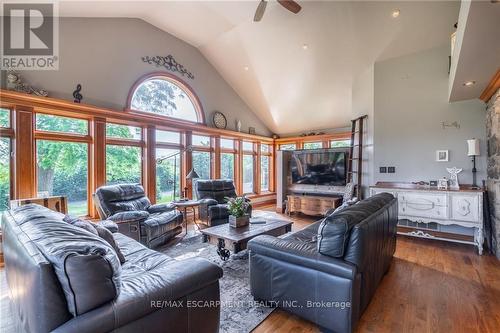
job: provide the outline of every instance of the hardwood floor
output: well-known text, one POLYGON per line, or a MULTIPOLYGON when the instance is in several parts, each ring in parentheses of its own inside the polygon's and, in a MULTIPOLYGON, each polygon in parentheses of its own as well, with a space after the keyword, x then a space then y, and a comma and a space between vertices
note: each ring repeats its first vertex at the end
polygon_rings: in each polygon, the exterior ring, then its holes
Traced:
MULTIPOLYGON (((397 247, 393 263, 388 273, 383 280, 369 306, 360 320, 356 332, 442 332, 447 333, 500 332, 500 261, 490 255, 479 256, 473 246, 398 236, 397 247)), ((289 332, 321 332, 316 325, 277 309, 253 331, 254 333, 289 332)), ((299 230, 316 219, 303 216, 291 216, 295 223, 293 229, 299 230)), ((274 206, 258 209, 273 210, 274 206)))

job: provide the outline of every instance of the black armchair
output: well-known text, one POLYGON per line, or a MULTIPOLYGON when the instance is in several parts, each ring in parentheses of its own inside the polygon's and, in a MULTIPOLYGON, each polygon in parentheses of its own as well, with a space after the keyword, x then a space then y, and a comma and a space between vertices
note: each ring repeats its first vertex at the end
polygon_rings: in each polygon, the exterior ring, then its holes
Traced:
POLYGON ((94 198, 100 217, 115 222, 118 226, 119 232, 133 238, 147 246, 153 248, 161 245, 182 232, 182 214, 171 204, 159 204, 153 205, 145 195, 143 187, 138 184, 121 184, 117 185, 104 186, 97 189, 94 198))
MULTIPOLYGON (((200 203, 199 210, 200 219, 209 226, 216 226, 224 223, 228 223, 229 213, 225 197, 237 197, 234 184, 232 180, 227 180, 219 179, 217 180, 197 180, 194 185, 196 196, 200 203)), ((250 204, 247 210, 247 214, 251 216, 252 208, 250 204)))

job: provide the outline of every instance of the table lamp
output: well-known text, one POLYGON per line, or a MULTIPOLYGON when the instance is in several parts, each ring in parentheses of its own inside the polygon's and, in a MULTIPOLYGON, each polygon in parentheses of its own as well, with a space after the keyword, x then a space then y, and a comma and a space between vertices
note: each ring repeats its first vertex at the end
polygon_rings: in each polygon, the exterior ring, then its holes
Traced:
POLYGON ((479 139, 472 138, 474 139, 467 140, 468 150, 468 156, 469 156, 473 157, 471 159, 473 163, 472 173, 473 175, 473 182, 472 187, 473 189, 477 189, 479 188, 476 183, 476 175, 477 171, 476 166, 476 156, 480 156, 480 146, 479 139))
MULTIPOLYGON (((186 177, 186 180, 191 180, 195 179, 200 178, 199 176, 194 169, 193 167, 186 177)), ((184 198, 187 198, 188 190, 187 184, 186 182, 186 187, 184 189, 184 198)))

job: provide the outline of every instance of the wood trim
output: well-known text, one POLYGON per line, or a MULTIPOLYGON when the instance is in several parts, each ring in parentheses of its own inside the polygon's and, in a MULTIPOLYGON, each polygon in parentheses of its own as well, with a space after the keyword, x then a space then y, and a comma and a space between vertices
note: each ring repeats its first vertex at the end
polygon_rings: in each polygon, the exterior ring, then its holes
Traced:
POLYGON ((69 133, 50 132, 34 130, 34 135, 35 139, 40 140, 47 140, 60 141, 71 142, 88 143, 92 143, 93 140, 91 135, 81 135, 69 133))
POLYGON ((133 110, 131 106, 133 95, 139 86, 146 81, 153 79, 163 79, 168 81, 178 86, 187 94, 191 101, 192 101, 201 124, 206 124, 205 116, 203 108, 200 100, 190 85, 186 82, 177 76, 167 72, 153 72, 142 76, 135 82, 130 90, 127 98, 126 107, 125 111, 129 111, 133 110))
POLYGON ((12 140, 15 163, 15 167, 13 171, 14 186, 15 190, 13 199, 31 198, 36 196, 36 185, 35 172, 36 166, 34 130, 34 115, 33 108, 27 107, 18 107, 16 110, 13 125, 16 132, 16 140, 12 140))
MULTIPOLYGON (((93 163, 92 165, 94 173, 94 185, 92 189, 93 194, 98 187, 106 185, 106 120, 103 118, 95 118, 92 123, 92 134, 94 138, 93 149, 93 163)), ((97 217, 97 214, 92 215, 97 217)))
POLYGON ((486 104, 494 94, 494 93, 500 89, 500 69, 498 69, 496 73, 495 73, 486 87, 483 91, 479 98, 485 102, 486 104))
POLYGON ((340 132, 338 133, 325 134, 319 135, 303 136, 287 137, 275 139, 275 143, 280 144, 295 143, 300 142, 304 143, 305 142, 320 142, 334 140, 349 139, 351 134, 350 132, 340 132))
POLYGON ((216 179, 220 179, 221 177, 221 156, 220 141, 220 137, 213 137, 211 140, 212 147, 211 148, 213 151, 212 155, 213 159, 213 170, 214 178, 216 179))
POLYGON ((276 199, 272 199, 264 201, 253 203, 252 204, 252 208, 258 208, 262 207, 271 206, 276 204, 276 199))
POLYGON ((128 111, 127 112, 98 107, 86 104, 80 104, 60 99, 36 96, 0 89, 0 99, 3 105, 14 105, 31 107, 37 111, 44 109, 48 109, 51 113, 71 117, 86 116, 103 117, 112 122, 119 122, 123 124, 137 125, 142 124, 143 126, 152 125, 163 128, 167 130, 171 129, 175 131, 189 130, 207 135, 219 135, 225 137, 236 139, 245 139, 251 141, 260 141, 272 144, 274 140, 269 137, 233 131, 214 128, 201 124, 187 122, 180 120, 142 112, 128 111))
POLYGON ((150 200, 153 204, 156 203, 156 141, 156 137, 155 126, 149 125, 143 132, 143 137, 147 145, 142 150, 143 161, 146 163, 142 163, 142 182, 146 190, 146 192, 150 200))
POLYGON ((146 146, 145 142, 142 140, 123 139, 111 138, 107 138, 106 140, 106 144, 110 145, 125 146, 131 146, 145 148, 146 146))

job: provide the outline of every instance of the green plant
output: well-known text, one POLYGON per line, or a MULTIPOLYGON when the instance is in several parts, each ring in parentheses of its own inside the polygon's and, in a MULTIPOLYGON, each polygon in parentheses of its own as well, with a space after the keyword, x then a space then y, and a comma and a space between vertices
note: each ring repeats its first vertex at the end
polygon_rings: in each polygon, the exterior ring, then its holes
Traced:
POLYGON ((247 209, 249 205, 245 196, 241 196, 241 197, 232 198, 226 197, 225 200, 227 201, 228 205, 228 210, 230 214, 231 215, 237 218, 242 217, 246 214, 247 209))

